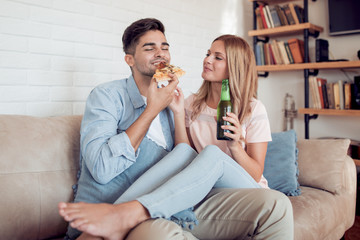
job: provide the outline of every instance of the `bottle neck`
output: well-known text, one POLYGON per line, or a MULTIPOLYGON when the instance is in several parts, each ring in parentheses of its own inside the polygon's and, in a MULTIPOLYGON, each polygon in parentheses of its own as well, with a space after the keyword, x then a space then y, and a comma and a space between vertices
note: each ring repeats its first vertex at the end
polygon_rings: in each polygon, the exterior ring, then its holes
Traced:
POLYGON ((228 79, 224 79, 223 81, 222 79, 222 84, 221 95, 220 100, 226 101, 230 101, 230 93, 228 79))

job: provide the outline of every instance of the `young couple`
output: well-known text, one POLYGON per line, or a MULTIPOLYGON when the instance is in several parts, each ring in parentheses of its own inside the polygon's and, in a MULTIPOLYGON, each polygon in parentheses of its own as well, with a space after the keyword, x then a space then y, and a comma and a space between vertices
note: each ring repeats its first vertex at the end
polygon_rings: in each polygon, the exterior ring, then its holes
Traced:
POLYGON ((152 77, 159 62, 170 62, 169 45, 164 34, 164 26, 159 20, 147 18, 136 21, 125 30, 123 37, 125 59, 133 74, 128 78, 103 84, 95 88, 88 97, 81 127, 81 148, 80 171, 74 203, 59 203, 59 214, 70 223, 67 235, 68 239, 118 239, 137 240, 203 239, 293 239, 293 222, 292 207, 288 198, 279 192, 268 189, 266 179, 262 176, 267 146, 267 142, 271 140, 269 124, 265 108, 256 98, 257 78, 254 55, 248 44, 242 38, 232 35, 223 35, 214 40, 204 59, 202 77, 204 81, 198 92, 185 100, 175 75, 166 87, 160 88, 152 77), (232 141, 216 141, 216 108, 220 98, 222 80, 228 78, 234 111, 225 117, 233 126, 222 126, 234 132, 227 135, 232 141), (191 229, 183 229, 173 222, 185 224, 199 223, 191 229))

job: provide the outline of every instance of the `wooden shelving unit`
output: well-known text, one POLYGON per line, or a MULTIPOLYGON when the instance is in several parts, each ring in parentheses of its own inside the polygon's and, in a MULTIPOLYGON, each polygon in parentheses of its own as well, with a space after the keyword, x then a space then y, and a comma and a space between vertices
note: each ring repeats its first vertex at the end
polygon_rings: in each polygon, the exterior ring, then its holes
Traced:
POLYGON ((298 109, 298 112, 302 114, 308 114, 315 115, 313 114, 320 115, 325 115, 342 116, 360 116, 360 110, 351 110, 353 109, 347 110, 329 109, 323 109, 305 108, 302 108, 298 109))
POLYGON ((288 35, 292 35, 303 34, 304 29, 308 29, 310 33, 314 34, 316 32, 322 32, 323 28, 310 23, 302 23, 300 24, 290 25, 273 28, 257 30, 252 30, 248 32, 248 35, 254 37, 254 36, 261 37, 270 37, 268 36, 275 37, 288 35))
POLYGON ((360 61, 338 61, 337 62, 333 62, 303 63, 299 64, 277 65, 270 65, 258 66, 256 67, 258 72, 269 72, 288 71, 300 70, 309 69, 313 70, 318 69, 341 69, 356 68, 360 68, 360 61))
MULTIPOLYGON (((269 72, 296 71, 300 70, 304 71, 304 83, 305 107, 298 110, 299 113, 304 114, 305 128, 305 138, 309 138, 309 125, 310 119, 316 118, 319 115, 348 116, 360 116, 360 110, 346 110, 324 109, 315 109, 309 108, 309 82, 308 80, 310 75, 316 75, 319 69, 339 69, 360 68, 360 61, 347 61, 325 62, 309 62, 305 61, 305 63, 298 64, 278 65, 265 65, 256 67, 259 74, 259 76, 267 76, 269 72)), ((257 42, 262 41, 267 42, 271 36, 271 38, 280 36, 301 35, 304 37, 304 46, 305 54, 304 59, 308 59, 309 53, 308 45, 309 37, 311 36, 316 38, 323 29, 323 28, 308 22, 308 0, 303 0, 303 4, 305 16, 305 23, 282 26, 274 28, 256 30, 256 18, 254 14, 254 30, 249 30, 248 35, 254 38, 254 49, 257 42)), ((291 2, 297 0, 248 0, 253 2, 253 11, 257 6, 257 2, 260 2, 268 4, 277 4, 291 2)))

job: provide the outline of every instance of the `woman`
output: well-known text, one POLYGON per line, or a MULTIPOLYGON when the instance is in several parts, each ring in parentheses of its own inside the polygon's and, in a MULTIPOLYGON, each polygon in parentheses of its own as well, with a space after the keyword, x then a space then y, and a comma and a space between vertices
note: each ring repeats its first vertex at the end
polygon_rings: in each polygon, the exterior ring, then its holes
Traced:
MULTIPOLYGON (((191 215, 192 211, 182 211, 195 205, 205 198, 212 188, 252 188, 267 187, 266 181, 262 176, 267 145, 267 142, 271 140, 269 124, 264 106, 256 98, 257 79, 254 56, 248 44, 241 38, 231 35, 224 35, 214 40, 204 60, 204 66, 202 75, 204 82, 198 93, 191 96, 186 100, 186 123, 190 141, 197 151, 196 153, 189 145, 183 143, 176 146, 174 150, 143 174, 114 204, 60 203, 59 208, 60 215, 70 222, 71 226, 93 236, 103 237, 107 239, 123 239, 131 228, 148 219, 160 217, 168 218, 181 211, 179 220, 197 220, 191 215), (226 120, 234 125, 222 127, 233 132, 227 135, 232 141, 216 141, 216 108, 220 98, 221 82, 224 78, 229 78, 234 113, 228 113, 226 120), (111 224, 115 222, 122 224, 111 224)), ((170 109, 174 111, 184 111, 184 102, 181 91, 170 109)))
POLYGON ((200 152, 208 145, 213 144, 217 146, 231 157, 240 165, 263 187, 267 187, 267 181, 262 175, 267 146, 267 142, 271 140, 271 136, 269 124, 266 111, 262 103, 256 99, 257 83, 257 73, 255 67, 255 61, 253 53, 246 41, 233 35, 224 35, 215 39, 204 60, 203 67, 202 77, 204 81, 197 94, 190 96, 186 101, 186 124, 189 138, 196 150, 200 152), (216 109, 220 99, 222 79, 229 78, 230 93, 233 106, 233 113, 229 113, 225 120, 231 122, 234 126, 223 126, 224 129, 228 129, 234 132, 234 134, 224 133, 234 141, 222 141, 216 140, 216 120, 214 120, 217 114, 216 109))

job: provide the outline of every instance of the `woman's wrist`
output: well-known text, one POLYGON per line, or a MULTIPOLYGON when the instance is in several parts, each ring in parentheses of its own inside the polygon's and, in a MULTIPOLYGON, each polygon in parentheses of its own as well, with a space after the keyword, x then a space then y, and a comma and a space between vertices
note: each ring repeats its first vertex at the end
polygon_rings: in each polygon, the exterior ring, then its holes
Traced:
POLYGON ((231 143, 229 141, 228 147, 233 156, 242 153, 240 152, 244 152, 244 150, 240 141, 231 140, 230 139, 231 143))
POLYGON ((173 110, 174 118, 174 119, 178 119, 182 120, 185 119, 185 111, 174 112, 173 110))

